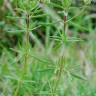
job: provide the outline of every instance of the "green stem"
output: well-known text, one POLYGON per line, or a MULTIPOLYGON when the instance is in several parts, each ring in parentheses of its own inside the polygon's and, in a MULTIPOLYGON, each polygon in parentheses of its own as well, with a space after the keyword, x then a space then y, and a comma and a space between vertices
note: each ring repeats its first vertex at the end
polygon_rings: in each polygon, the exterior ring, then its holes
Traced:
POLYGON ((29 32, 30 20, 30 15, 28 13, 27 15, 26 18, 27 16, 26 21, 26 32, 25 36, 26 40, 25 43, 26 41, 25 46, 25 50, 24 63, 24 70, 23 68, 24 73, 27 73, 28 71, 28 63, 29 53, 29 49, 30 43, 29 42, 29 38, 30 30, 29 32))
POLYGON ((56 94, 55 95, 54 93, 56 93, 57 88, 58 88, 59 82, 60 82, 63 71, 64 66, 65 62, 65 59, 63 55, 60 59, 61 60, 57 63, 61 64, 59 65, 59 69, 57 70, 56 79, 54 80, 55 82, 54 81, 55 84, 53 90, 53 94, 53 96, 56 96, 56 94))
MULTIPOLYGON (((29 32, 30 34, 29 28, 30 20, 30 16, 31 15, 27 14, 26 23, 26 32, 25 36, 26 40, 25 45, 25 50, 24 59, 24 63, 22 75, 21 80, 22 80, 25 75, 28 71, 28 65, 29 51, 29 44, 30 46, 29 39, 29 32)), ((19 91, 22 84, 22 82, 20 81, 18 81, 17 87, 15 91, 14 96, 18 96, 19 91)))
POLYGON ((18 81, 17 87, 14 93, 14 96, 18 96, 19 90, 22 84, 22 81, 18 81))
MULTIPOLYGON (((59 71, 58 69, 57 74, 54 87, 53 90, 53 96, 55 96, 55 94, 54 94, 56 91, 58 87, 59 83, 61 79, 62 74, 64 65, 65 63, 65 58, 64 57, 66 56, 61 56, 60 59, 59 65, 60 63, 59 67, 59 71)), ((66 23, 67 19, 67 14, 64 14, 64 30, 62 34, 64 36, 62 38, 66 44, 67 38, 67 21, 66 23)))

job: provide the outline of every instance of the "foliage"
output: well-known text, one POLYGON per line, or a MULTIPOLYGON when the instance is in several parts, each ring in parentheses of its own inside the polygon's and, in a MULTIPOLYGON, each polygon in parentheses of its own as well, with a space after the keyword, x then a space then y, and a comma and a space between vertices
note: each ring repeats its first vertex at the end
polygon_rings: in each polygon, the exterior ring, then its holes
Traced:
POLYGON ((95 50, 96 48, 96 43, 94 42, 96 38, 95 34, 96 30, 96 21, 95 23, 96 18, 93 12, 93 8, 91 5, 91 0, 84 0, 78 3, 77 0, 45 0, 0 0, 0 13, 2 13, 0 16, 0 96, 96 96, 96 86, 95 82, 96 78, 96 71, 95 73, 96 65, 96 54, 95 50))

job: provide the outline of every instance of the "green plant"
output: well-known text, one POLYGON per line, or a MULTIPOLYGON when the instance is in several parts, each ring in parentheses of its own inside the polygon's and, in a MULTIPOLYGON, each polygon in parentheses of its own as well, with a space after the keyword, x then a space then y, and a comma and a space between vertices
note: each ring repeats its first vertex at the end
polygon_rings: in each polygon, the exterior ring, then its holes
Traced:
POLYGON ((0 3, 0 12, 2 13, 0 16, 0 96, 95 96, 96 92, 95 83, 96 79, 95 75, 96 75, 95 69, 96 67, 95 62, 96 64, 96 56, 95 48, 96 50, 95 37, 95 33, 96 29, 94 20, 94 15, 89 13, 91 9, 90 2, 86 2, 85 0, 79 4, 77 4, 78 1, 68 0, 8 0, 4 0, 4 2, 1 0, 0 3))

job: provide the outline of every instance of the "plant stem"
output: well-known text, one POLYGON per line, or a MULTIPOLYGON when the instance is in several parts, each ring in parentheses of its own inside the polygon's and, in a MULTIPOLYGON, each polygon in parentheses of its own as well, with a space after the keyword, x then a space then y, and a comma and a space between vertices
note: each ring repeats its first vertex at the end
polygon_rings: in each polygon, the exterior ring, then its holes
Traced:
POLYGON ((27 14, 26 23, 26 46, 30 45, 29 44, 29 35, 30 31, 29 33, 30 20, 30 16, 31 15, 27 14))
POLYGON ((29 32, 30 22, 30 16, 27 12, 26 21, 26 30, 25 39, 26 37, 25 46, 25 50, 24 63, 24 70, 23 68, 24 73, 27 73, 28 71, 28 63, 29 53, 29 49, 30 43, 29 42, 29 38, 30 30, 29 32))
POLYGON ((61 79, 62 74, 64 65, 65 64, 65 60, 64 56, 61 56, 58 63, 59 63, 59 70, 58 68, 56 75, 57 73, 56 78, 56 79, 54 83, 55 83, 53 90, 53 95, 53 96, 57 96, 54 94, 55 93, 58 87, 59 83, 61 79))
MULTIPOLYGON (((26 30, 25 39, 26 37, 25 45, 25 49, 24 60, 24 64, 22 74, 21 81, 25 75, 28 71, 28 65, 29 51, 29 47, 30 45, 29 40, 29 36, 30 30, 29 32, 30 20, 30 15, 28 13, 27 15, 26 18, 27 16, 26 21, 26 30)), ((14 96, 18 96, 19 91, 22 84, 22 82, 20 81, 18 81, 17 87, 15 91, 14 96)))
POLYGON ((64 31, 66 35, 66 31, 67 21, 66 23, 67 19, 67 15, 64 15, 64 31))
POLYGON ((17 87, 14 93, 14 96, 18 96, 19 90, 22 84, 22 81, 18 81, 17 87))
POLYGON ((63 36, 64 38, 65 43, 67 40, 67 11, 64 15, 64 31, 63 35, 65 36, 63 36))
MULTIPOLYGON (((56 91, 58 86, 61 79, 62 74, 64 65, 65 63, 65 56, 62 55, 60 58, 59 65, 59 70, 57 70, 57 74, 55 84, 53 90, 53 96, 55 96, 55 94, 54 94, 56 91)), ((64 30, 62 34, 63 36, 63 38, 62 38, 66 44, 67 38, 67 21, 66 23, 67 19, 67 14, 64 14, 64 30)))

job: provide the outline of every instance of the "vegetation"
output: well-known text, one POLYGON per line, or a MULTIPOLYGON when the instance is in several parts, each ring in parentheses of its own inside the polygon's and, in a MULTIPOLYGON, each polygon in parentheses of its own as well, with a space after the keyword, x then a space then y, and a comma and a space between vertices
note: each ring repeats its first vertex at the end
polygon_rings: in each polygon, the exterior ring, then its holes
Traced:
POLYGON ((0 14, 1 12, 0 19, 0 96, 96 96, 96 70, 95 72, 96 66, 96 41, 95 43, 96 38, 95 34, 96 30, 96 5, 94 0, 80 0, 82 1, 76 0, 0 0, 0 14))

